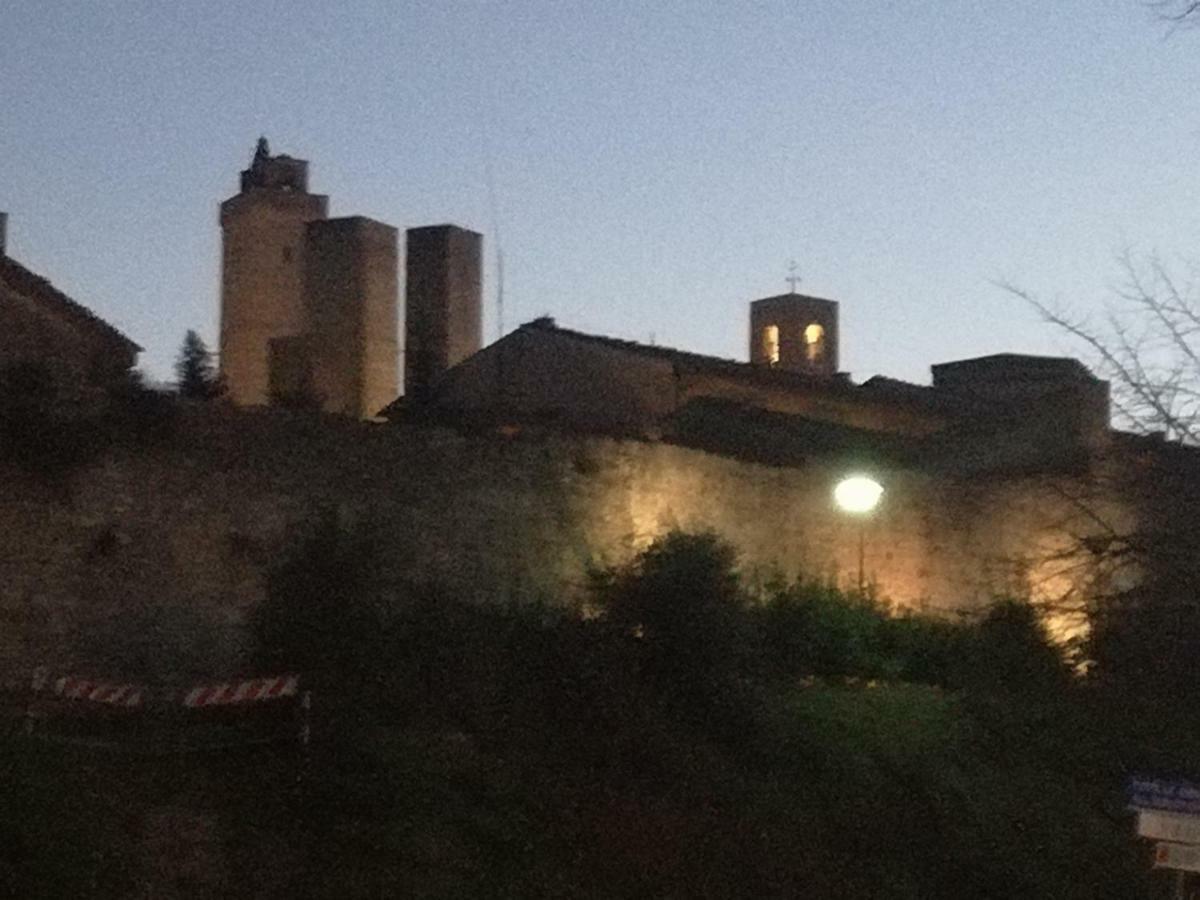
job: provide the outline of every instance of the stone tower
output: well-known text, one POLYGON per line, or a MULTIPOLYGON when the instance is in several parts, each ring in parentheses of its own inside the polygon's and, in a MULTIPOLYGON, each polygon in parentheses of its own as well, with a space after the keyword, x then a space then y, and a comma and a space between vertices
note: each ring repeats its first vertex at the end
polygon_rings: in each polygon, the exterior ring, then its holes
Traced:
POLYGON ((405 396, 419 400, 425 397, 430 386, 442 373, 478 351, 482 343, 482 235, 453 225, 438 225, 409 229, 407 233, 406 290, 405 396))
POLYGON ((283 403, 363 418, 375 415, 398 395, 398 231, 393 227, 361 216, 327 219, 328 197, 307 193, 307 162, 286 156, 271 156, 265 139, 260 139, 250 168, 241 174, 241 193, 222 204, 223 257, 220 364, 232 400, 239 405, 283 403))
POLYGON ((750 304, 750 362, 817 376, 830 377, 838 373, 838 305, 835 301, 793 293, 756 300, 750 304))
POLYGON ((398 295, 398 231, 393 227, 361 216, 313 221, 308 224, 305 257, 305 306, 312 391, 324 410, 361 418, 373 416, 398 397, 397 301, 398 295))
POLYGON ((222 254, 221 313, 219 356, 220 371, 232 400, 239 405, 266 404, 269 400, 269 342, 273 339, 299 335, 306 330, 303 299, 304 256, 307 223, 327 217, 328 197, 307 192, 307 162, 283 155, 272 157, 265 138, 259 140, 250 168, 241 173, 241 192, 221 204, 222 254))

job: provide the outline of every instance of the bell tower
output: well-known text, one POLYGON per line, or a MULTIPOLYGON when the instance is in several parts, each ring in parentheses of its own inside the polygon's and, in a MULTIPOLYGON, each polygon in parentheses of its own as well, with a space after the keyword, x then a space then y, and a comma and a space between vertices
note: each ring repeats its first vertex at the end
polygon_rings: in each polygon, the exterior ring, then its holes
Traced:
POLYGON ((269 341, 299 335, 306 329, 303 290, 307 223, 327 218, 328 197, 307 193, 308 162, 284 155, 271 156, 267 140, 260 137, 250 167, 241 173, 239 193, 221 204, 222 258, 219 366, 231 400, 240 405, 257 405, 269 403, 269 341))
POLYGON ((754 301, 750 305, 750 361, 755 364, 822 377, 832 377, 838 373, 838 302, 791 292, 754 301))

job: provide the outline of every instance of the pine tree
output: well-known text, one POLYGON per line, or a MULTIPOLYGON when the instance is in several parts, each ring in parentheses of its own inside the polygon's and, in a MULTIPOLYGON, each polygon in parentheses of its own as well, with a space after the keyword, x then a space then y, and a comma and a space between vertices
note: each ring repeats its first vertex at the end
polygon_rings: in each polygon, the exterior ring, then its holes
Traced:
POLYGON ((175 364, 178 392, 183 398, 206 400, 215 398, 223 392, 210 352, 204 342, 195 331, 189 329, 186 334, 175 364))

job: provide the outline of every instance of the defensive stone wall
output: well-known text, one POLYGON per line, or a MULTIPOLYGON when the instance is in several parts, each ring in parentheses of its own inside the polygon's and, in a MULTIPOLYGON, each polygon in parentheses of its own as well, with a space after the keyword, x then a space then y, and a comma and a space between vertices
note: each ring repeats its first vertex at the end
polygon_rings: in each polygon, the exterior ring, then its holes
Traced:
POLYGON ((848 470, 835 459, 797 469, 760 466, 663 443, 557 436, 464 436, 448 430, 367 423, 279 410, 190 407, 183 411, 173 440, 144 450, 114 450, 72 475, 70 485, 46 485, 9 470, 0 472, 0 651, 7 666, 38 664, 84 669, 115 665, 126 647, 151 645, 209 671, 242 669, 247 614, 265 595, 267 573, 321 516, 335 512, 349 527, 369 529, 380 546, 379 570, 385 577, 436 583, 458 596, 483 603, 532 598, 567 604, 583 604, 588 566, 622 562, 667 528, 713 529, 740 548, 744 572, 753 580, 801 574, 851 585, 857 580, 860 532, 865 572, 882 596, 901 606, 949 613, 978 609, 1003 592, 1054 598, 1073 586, 1079 573, 1063 555, 1091 518, 1077 501, 1082 486, 1051 479, 961 480, 910 470, 875 471, 887 493, 871 520, 853 519, 832 506, 831 488, 848 470))

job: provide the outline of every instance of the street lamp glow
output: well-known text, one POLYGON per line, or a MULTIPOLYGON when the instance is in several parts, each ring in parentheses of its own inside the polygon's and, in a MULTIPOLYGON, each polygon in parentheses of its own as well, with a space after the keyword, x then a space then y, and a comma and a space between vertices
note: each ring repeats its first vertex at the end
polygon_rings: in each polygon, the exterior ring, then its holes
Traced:
POLYGON ((878 504, 884 490, 881 484, 868 476, 856 475, 845 478, 837 484, 834 490, 834 498, 838 507, 845 512, 857 514, 866 514, 872 512, 878 504))

